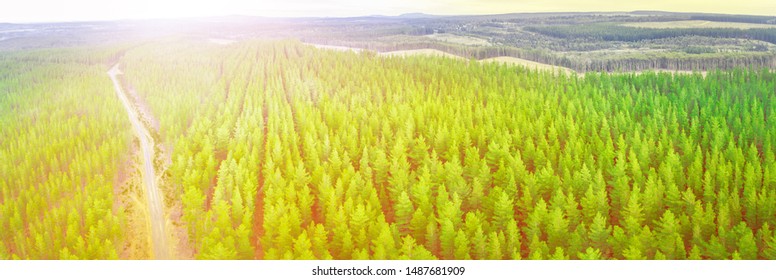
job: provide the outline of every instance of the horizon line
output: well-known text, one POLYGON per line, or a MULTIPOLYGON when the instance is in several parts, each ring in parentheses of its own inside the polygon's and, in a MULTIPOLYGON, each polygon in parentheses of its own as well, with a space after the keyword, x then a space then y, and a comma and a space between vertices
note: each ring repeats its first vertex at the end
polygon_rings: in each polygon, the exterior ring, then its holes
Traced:
POLYGON ((50 21, 0 21, 0 24, 14 24, 18 25, 27 24, 52 24, 75 23, 92 23, 134 21, 180 20, 190 20, 214 18, 245 17, 267 19, 338 19, 361 18, 377 17, 392 18, 401 18, 402 16, 415 15, 431 17, 455 17, 478 16, 500 16, 518 14, 610 14, 626 13, 629 14, 641 12, 680 14, 728 15, 729 16, 751 16, 772 17, 776 18, 776 14, 752 14, 730 13, 692 12, 683 12, 660 10, 633 10, 631 11, 552 11, 530 12, 518 12, 520 11, 501 13, 461 14, 434 14, 422 12, 409 12, 392 15, 388 14, 373 14, 346 16, 283 16, 236 14, 189 16, 159 17, 150 17, 146 18, 138 17, 130 17, 111 19, 56 20, 50 21))

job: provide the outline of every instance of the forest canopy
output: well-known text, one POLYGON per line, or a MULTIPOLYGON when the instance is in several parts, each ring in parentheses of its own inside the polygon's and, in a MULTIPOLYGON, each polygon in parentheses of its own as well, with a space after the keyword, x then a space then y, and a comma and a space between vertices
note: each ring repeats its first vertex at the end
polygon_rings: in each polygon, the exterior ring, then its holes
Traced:
POLYGON ((153 45, 130 50, 123 59, 129 82, 135 85, 161 120, 161 136, 174 145, 168 185, 183 199, 183 216, 199 258, 340 259, 744 259, 775 258, 776 164, 774 160, 774 72, 742 69, 685 75, 667 73, 566 75, 503 65, 432 57, 383 58, 367 53, 323 51, 294 42, 242 42, 218 48, 188 44, 153 45))
POLYGON ((519 66, 428 56, 387 57, 368 52, 322 50, 294 41, 245 41, 222 45, 181 38, 100 52, 71 52, 28 55, 22 52, 0 56, 0 214, 0 259, 118 258, 126 243, 126 218, 114 194, 132 146, 130 126, 105 72, 115 62, 121 66, 124 81, 159 121, 153 126, 155 140, 169 158, 154 163, 163 169, 161 184, 167 203, 180 205, 179 220, 194 258, 210 259, 776 259, 776 152, 773 133, 776 129, 776 73, 767 69, 738 69, 691 74, 660 73, 616 74, 590 72, 583 75, 539 71, 519 66))

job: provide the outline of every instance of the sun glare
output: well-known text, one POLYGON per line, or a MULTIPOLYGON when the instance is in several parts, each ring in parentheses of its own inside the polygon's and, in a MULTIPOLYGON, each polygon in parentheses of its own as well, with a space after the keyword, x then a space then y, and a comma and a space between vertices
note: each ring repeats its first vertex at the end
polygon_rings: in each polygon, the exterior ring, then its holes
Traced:
POLYGON ((658 0, 646 2, 599 0, 580 1, 574 0, 541 1, 467 0, 377 0, 371 1, 349 0, 289 0, 285 1, 267 0, 173 0, 165 1, 147 0, 131 1, 109 0, 75 0, 69 1, 29 0, 27 1, 8 1, 0 11, 0 22, 72 21, 166 18, 221 16, 230 15, 246 15, 276 17, 339 17, 373 15, 395 15, 418 12, 443 15, 460 14, 489 14, 535 12, 580 11, 613 11, 658 10, 681 12, 731 13, 769 15, 776 14, 776 2, 769 0, 745 0, 732 2, 721 0, 685 0, 681 1, 667 0, 658 0))
POLYGON ((146 1, 141 17, 148 18, 200 17, 205 16, 228 15, 253 15, 273 17, 346 16, 353 16, 373 14, 394 14, 409 11, 413 9, 429 7, 428 3, 418 3, 412 7, 408 1, 388 1, 384 0, 372 1, 339 0, 327 1, 302 0, 292 1, 259 0, 257 1, 235 0, 214 1, 210 0, 198 0, 192 1, 181 0, 161 1, 146 1))

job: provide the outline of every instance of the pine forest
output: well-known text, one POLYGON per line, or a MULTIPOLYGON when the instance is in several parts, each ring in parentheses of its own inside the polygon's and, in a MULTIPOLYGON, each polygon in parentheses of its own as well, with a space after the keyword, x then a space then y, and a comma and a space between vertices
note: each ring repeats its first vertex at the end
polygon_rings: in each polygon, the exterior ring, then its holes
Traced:
POLYGON ((172 259, 456 259, 586 259, 776 259, 776 72, 767 68, 745 67, 688 73, 646 71, 625 73, 551 71, 504 63, 424 55, 384 56, 372 51, 323 50, 296 40, 245 40, 228 44, 208 44, 188 38, 173 38, 146 43, 0 52, 0 259, 138 259, 159 257, 151 229, 162 228, 167 243, 161 250, 172 259), (161 198, 164 222, 148 219, 147 195, 141 177, 142 147, 107 72, 115 65, 121 72, 118 83, 153 140, 153 167, 161 198))

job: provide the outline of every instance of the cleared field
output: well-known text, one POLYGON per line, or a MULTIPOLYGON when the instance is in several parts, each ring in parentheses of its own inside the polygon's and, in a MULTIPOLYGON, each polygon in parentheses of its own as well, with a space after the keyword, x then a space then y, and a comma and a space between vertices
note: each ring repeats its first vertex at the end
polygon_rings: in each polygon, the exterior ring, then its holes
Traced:
POLYGON ((306 45, 314 46, 315 47, 319 49, 333 50, 340 51, 352 51, 359 52, 364 51, 364 49, 341 46, 330 45, 316 44, 312 44, 306 43, 306 45))
MULTIPOLYGON (((577 72, 572 69, 564 67, 541 63, 533 61, 507 56, 496 57, 479 60, 482 63, 504 63, 514 65, 518 65, 537 70, 549 70, 555 73, 561 71, 568 75, 575 73, 581 76, 585 76, 585 72, 577 72)), ((466 58, 435 49, 417 49, 415 50, 407 50, 377 53, 380 56, 388 57, 393 56, 400 56, 402 57, 418 55, 433 56, 441 56, 456 59, 467 60, 466 58)), ((329 45, 306 44, 321 49, 325 49, 341 51, 354 51, 356 52, 363 51, 363 49, 329 45)), ((654 72, 669 72, 675 74, 685 74, 687 75, 697 73, 692 71, 660 69, 653 69, 654 72)), ((634 71, 625 73, 631 73, 640 74, 648 71, 634 71)), ((705 77, 706 71, 698 72, 705 77)))
POLYGON ((622 26, 660 29, 669 28, 733 28, 742 29, 765 28, 776 28, 776 25, 747 23, 725 22, 719 22, 700 20, 684 20, 682 21, 654 22, 649 22, 627 23, 622 26))
POLYGON ((212 43, 220 45, 227 45, 237 42, 234 40, 226 39, 214 38, 210 38, 207 40, 211 43, 212 43))
POLYGON ((655 70, 643 71, 637 71, 631 72, 629 73, 640 74, 652 72, 659 73, 671 73, 677 75, 679 74, 684 75, 692 75, 697 73, 704 77, 708 76, 707 75, 707 71, 694 71, 680 70, 658 69, 653 69, 655 70))
MULTIPOLYGON (((562 71, 568 74, 574 73, 575 71, 571 69, 563 67, 540 63, 528 60, 512 57, 503 56, 479 60, 479 61, 484 63, 491 62, 505 63, 515 65, 519 65, 540 70, 552 70, 553 72, 562 71)), ((456 59, 467 60, 466 58, 435 49, 417 49, 413 50, 408 50, 385 52, 378 53, 378 55, 387 57, 394 56, 402 56, 402 57, 419 55, 432 56, 438 56, 456 59)), ((362 51, 362 49, 327 45, 307 44, 313 46, 314 46, 320 49, 326 49, 342 51, 362 51)))
POLYGON ((434 49, 416 49, 414 50, 404 50, 400 51, 382 52, 378 54, 381 56, 402 56, 421 55, 436 56, 440 56, 457 59, 461 59, 465 60, 465 58, 455 55, 442 51, 434 49))
POLYGON ((433 34, 423 36, 425 37, 444 42, 464 45, 475 46, 491 46, 492 44, 486 40, 480 38, 469 36, 465 36, 446 33, 439 33, 433 34))
POLYGON ((533 68, 539 70, 552 70, 553 72, 562 71, 566 73, 566 74, 570 74, 576 72, 571 69, 563 67, 546 64, 536 62, 528 60, 512 57, 503 56, 501 57, 497 57, 480 60, 483 62, 495 62, 511 64, 524 66, 528 68, 533 68))

